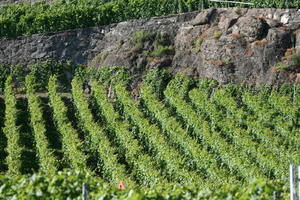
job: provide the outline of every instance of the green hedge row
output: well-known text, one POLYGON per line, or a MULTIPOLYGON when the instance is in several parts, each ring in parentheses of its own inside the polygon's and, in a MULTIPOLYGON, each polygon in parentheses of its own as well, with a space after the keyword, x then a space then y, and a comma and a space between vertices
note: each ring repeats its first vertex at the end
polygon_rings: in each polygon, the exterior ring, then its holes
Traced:
POLYGON ((167 199, 171 200, 188 199, 201 199, 205 200, 220 199, 252 200, 275 199, 289 199, 288 188, 286 188, 276 182, 257 180, 253 181, 248 187, 245 187, 230 185, 225 186, 214 191, 206 190, 204 191, 199 187, 189 188, 177 185, 170 185, 167 189, 162 192, 160 192, 155 189, 142 188, 141 190, 137 189, 133 190, 127 186, 125 190, 118 190, 116 185, 109 185, 105 183, 100 179, 89 174, 67 171, 63 171, 51 176, 46 176, 42 174, 25 175, 14 178, 7 176, 0 176, 0 198, 3 199, 81 199, 83 182, 88 184, 88 195, 89 199, 117 200, 121 199, 136 200, 151 200, 159 199, 163 200, 167 199))
MULTIPOLYGON (((25 78, 28 73, 33 75, 34 82, 36 82, 35 88, 37 92, 44 91, 47 89, 49 77, 55 75, 58 77, 59 81, 60 90, 65 90, 70 89, 71 85, 71 79, 75 74, 80 77, 87 73, 85 71, 89 70, 92 71, 92 68, 88 68, 83 65, 76 65, 69 62, 44 61, 42 62, 30 65, 13 65, 5 66, 0 64, 0 94, 2 94, 5 85, 5 81, 10 74, 15 84, 14 87, 19 88, 18 93, 24 92, 25 88, 25 78), (71 77, 68 76, 71 75, 71 77)), ((92 77, 97 77, 99 76, 97 72, 88 72, 94 75, 92 77)), ((101 70, 100 74, 101 76, 101 70)))
MULTIPOLYGON (((43 1, 31 4, 30 3, 10 4, 0 7, 0 39, 27 35, 31 35, 37 33, 44 33, 53 32, 70 29, 105 25, 132 19, 147 18, 155 16, 160 16, 177 13, 199 10, 203 8, 214 7, 223 7, 234 6, 234 4, 209 2, 208 0, 115 0, 107 2, 100 0, 58 0, 53 2, 49 2, 43 1)), ((253 2, 255 7, 265 7, 288 8, 298 7, 300 4, 300 0, 240 0, 238 1, 253 2)))

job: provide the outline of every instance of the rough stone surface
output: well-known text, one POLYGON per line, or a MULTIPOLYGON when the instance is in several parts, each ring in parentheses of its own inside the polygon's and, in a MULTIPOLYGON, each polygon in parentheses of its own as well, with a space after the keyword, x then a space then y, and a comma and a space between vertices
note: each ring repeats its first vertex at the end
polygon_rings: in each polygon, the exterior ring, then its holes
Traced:
POLYGON ((214 19, 216 15, 217 17, 217 9, 213 8, 209 9, 204 11, 205 12, 200 12, 191 22, 192 25, 194 26, 198 25, 202 25, 206 24, 211 23, 213 19, 214 19))
POLYGON ((255 9, 224 8, 220 9, 209 9, 203 11, 170 16, 124 22, 107 26, 72 30, 57 33, 41 34, 25 37, 0 40, 0 64, 29 64, 51 59, 65 61, 70 60, 75 63, 87 64, 96 67, 122 65, 138 75, 145 73, 149 68, 164 68, 174 73, 180 72, 192 76, 200 78, 207 77, 215 79, 222 83, 236 82, 253 85, 270 84, 278 84, 284 82, 300 82, 300 63, 297 63, 300 58, 300 12, 296 9, 255 9), (148 33, 156 33, 156 38, 142 40, 138 42, 134 39, 133 34, 142 30, 148 33))
POLYGON ((243 16, 238 19, 236 24, 232 27, 232 33, 236 34, 240 34, 242 35, 251 42, 256 41, 254 40, 259 40, 265 37, 265 36, 268 32, 269 26, 263 18, 259 18, 254 16, 243 16))
MULTIPOLYGON (((30 3, 34 3, 42 0, 0 0, 0 6, 2 6, 6 4, 14 4, 27 2, 30 3)), ((52 0, 45 0, 48 1, 54 1, 52 0)))

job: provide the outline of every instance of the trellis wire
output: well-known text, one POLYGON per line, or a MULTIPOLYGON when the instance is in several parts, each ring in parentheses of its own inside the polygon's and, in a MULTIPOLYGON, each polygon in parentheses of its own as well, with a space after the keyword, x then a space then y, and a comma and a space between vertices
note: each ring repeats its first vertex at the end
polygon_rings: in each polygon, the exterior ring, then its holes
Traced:
POLYGON ((232 1, 218 0, 208 0, 212 2, 228 3, 239 4, 250 5, 254 5, 254 3, 248 2, 244 2, 232 1))

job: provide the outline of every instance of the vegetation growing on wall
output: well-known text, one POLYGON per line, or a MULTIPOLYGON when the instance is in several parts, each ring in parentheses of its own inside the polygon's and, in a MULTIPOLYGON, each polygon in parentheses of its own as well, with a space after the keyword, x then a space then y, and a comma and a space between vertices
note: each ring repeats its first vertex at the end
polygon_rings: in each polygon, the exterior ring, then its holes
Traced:
MULTIPOLYGON (((96 26, 106 25, 123 21, 134 19, 146 18, 199 10, 210 7, 221 7, 236 6, 235 4, 221 3, 217 3, 206 0, 127 0, 115 0, 107 2, 102 0, 98 0, 94 1, 90 0, 57 0, 53 2, 44 1, 33 3, 8 4, 0 7, 0 38, 8 38, 27 35, 31 35, 37 33, 48 33, 63 30, 96 26)), ((296 0, 239 0, 254 3, 253 7, 262 8, 270 7, 277 8, 299 8, 300 2, 296 0)))

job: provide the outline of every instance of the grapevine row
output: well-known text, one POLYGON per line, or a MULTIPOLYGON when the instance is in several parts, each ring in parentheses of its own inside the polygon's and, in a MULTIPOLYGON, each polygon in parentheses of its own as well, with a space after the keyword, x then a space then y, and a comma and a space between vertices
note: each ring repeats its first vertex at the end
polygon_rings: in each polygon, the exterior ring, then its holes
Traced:
POLYGON ((93 82, 92 92, 100 109, 101 115, 106 122, 108 127, 114 134, 114 140, 118 143, 120 148, 119 153, 123 154, 132 169, 132 173, 135 177, 138 182, 144 185, 152 186, 156 184, 165 182, 161 175, 159 171, 154 167, 153 162, 150 157, 146 154, 144 154, 142 149, 139 145, 137 141, 132 133, 129 129, 130 126, 126 122, 117 121, 120 117, 118 113, 114 109, 112 104, 109 100, 106 95, 106 91, 103 86, 96 82, 93 82))
POLYGON ((291 104, 291 101, 289 96, 283 96, 276 92, 272 92, 268 99, 268 103, 274 107, 272 108, 274 108, 279 111, 282 115, 285 122, 289 121, 290 126, 299 125, 298 117, 299 111, 297 107, 291 104))
POLYGON ((243 94, 242 99, 243 103, 248 107, 248 109, 252 110, 259 119, 255 121, 251 120, 247 121, 248 125, 251 126, 254 131, 257 132, 257 136, 269 147, 273 149, 278 149, 277 153, 279 154, 286 151, 285 149, 288 148, 288 151, 294 151, 299 149, 299 138, 296 133, 297 133, 297 128, 296 131, 291 131, 286 122, 286 120, 275 120, 275 115, 274 111, 265 104, 258 96, 254 96, 247 92, 243 94), (275 128, 274 132, 271 128, 275 128), (264 126, 260 125, 263 124, 264 126))
POLYGON ((192 106, 185 102, 184 97, 182 92, 178 92, 178 86, 176 86, 176 79, 173 86, 171 81, 164 93, 167 100, 176 110, 176 111, 193 130, 194 136, 201 142, 209 147, 213 149, 228 166, 231 171, 236 171, 242 175, 246 179, 250 177, 261 177, 261 171, 252 163, 248 160, 248 156, 239 151, 232 145, 231 145, 217 132, 211 132, 209 123, 206 122, 202 115, 197 115, 192 106))
POLYGON ((262 170, 268 177, 272 178, 274 174, 278 177, 285 177, 285 172, 284 167, 275 154, 258 143, 254 141, 252 137, 247 133, 247 130, 243 129, 236 124, 234 117, 223 116, 221 111, 217 109, 217 105, 215 103, 219 105, 223 106, 225 111, 231 111, 237 114, 237 115, 241 114, 240 110, 235 105, 236 102, 229 98, 224 92, 225 90, 220 89, 214 91, 213 102, 209 101, 207 95, 205 98, 205 94, 201 94, 201 90, 195 90, 190 92, 191 99, 198 105, 202 104, 201 109, 209 115, 214 114, 215 117, 211 117, 215 124, 220 128, 222 133, 238 148, 243 152, 248 155, 253 162, 255 162, 260 166, 262 170), (197 99, 201 96, 202 97, 201 102, 197 99))
POLYGON ((159 159, 160 164, 164 169, 169 177, 175 181, 183 183, 196 183, 200 185, 201 181, 203 184, 203 180, 195 173, 189 172, 184 168, 186 168, 183 157, 172 147, 170 145, 165 138, 158 127, 150 124, 148 120, 144 117, 142 112, 138 109, 138 105, 131 98, 124 85, 118 84, 116 87, 116 92, 118 101, 122 106, 124 114, 134 125, 138 127, 138 138, 144 142, 151 153, 158 161, 159 159))
POLYGON ((85 131, 89 133, 89 141, 91 150, 97 152, 100 158, 101 162, 101 168, 104 179, 117 183, 122 180, 126 182, 126 185, 133 185, 133 182, 127 177, 125 169, 122 165, 118 163, 118 159, 115 153, 114 149, 111 145, 108 138, 105 134, 103 129, 94 121, 93 116, 88 106, 88 102, 82 90, 83 83, 76 77, 75 77, 72 82, 72 92, 73 100, 78 111, 80 120, 84 127, 85 131))
POLYGON ((152 88, 146 85, 141 88, 141 96, 145 105, 153 117, 160 122, 162 128, 168 137, 171 143, 178 148, 178 150, 182 153, 187 157, 190 164, 194 165, 198 172, 202 173, 203 178, 215 179, 221 180, 225 182, 231 180, 226 171, 219 167, 215 159, 200 145, 192 138, 191 138, 186 130, 182 129, 181 124, 178 123, 174 117, 172 117, 163 104, 160 103, 158 99, 153 92, 152 88), (224 177, 228 177, 229 180, 225 180, 224 177))
POLYGON ((53 116, 57 127, 62 136, 63 151, 64 151, 66 157, 70 162, 71 168, 78 170, 87 170, 87 166, 86 163, 87 159, 86 155, 82 152, 83 147, 81 142, 76 131, 72 126, 67 116, 67 108, 62 101, 61 96, 57 91, 57 85, 56 83, 57 79, 55 76, 51 76, 49 80, 48 89, 50 101, 53 109, 53 116))
MULTIPOLYGON (((228 7, 228 3, 217 3, 206 0, 195 0, 191 1, 177 0, 130 0, 126 1, 124 0, 112 1, 104 3, 102 0, 85 0, 68 2, 60 0, 52 2, 43 1, 36 3, 8 4, 0 7, 0 34, 0 38, 15 37, 25 35, 31 35, 37 33, 53 32, 70 29, 107 25, 113 23, 135 19, 152 17, 199 10, 204 8, 215 7, 228 7)), ((299 1, 293 0, 285 1, 287 0, 255 0, 253 6, 263 8, 267 7, 292 8, 299 7, 299 1)), ((242 1, 250 1, 248 0, 239 0, 242 1)))
POLYGON ((6 160, 8 167, 8 174, 12 175, 16 175, 20 174, 21 170, 22 160, 21 162, 22 151, 22 147, 19 145, 20 141, 20 133, 19 128, 16 123, 18 114, 18 111, 16 107, 17 103, 16 96, 15 98, 15 94, 13 91, 13 83, 12 76, 9 76, 5 82, 5 86, 4 95, 6 108, 5 109, 5 118, 4 127, 3 131, 7 138, 7 144, 6 151, 8 155, 7 154, 6 160))
POLYGON ((42 111, 40 99, 37 97, 35 93, 34 82, 33 76, 27 74, 26 79, 26 93, 28 100, 29 109, 31 117, 31 124, 33 128, 39 161, 41 170, 44 172, 53 174, 56 172, 57 168, 57 161, 54 156, 53 153, 50 148, 49 145, 46 135, 46 131, 45 122, 43 118, 43 111, 42 111))

